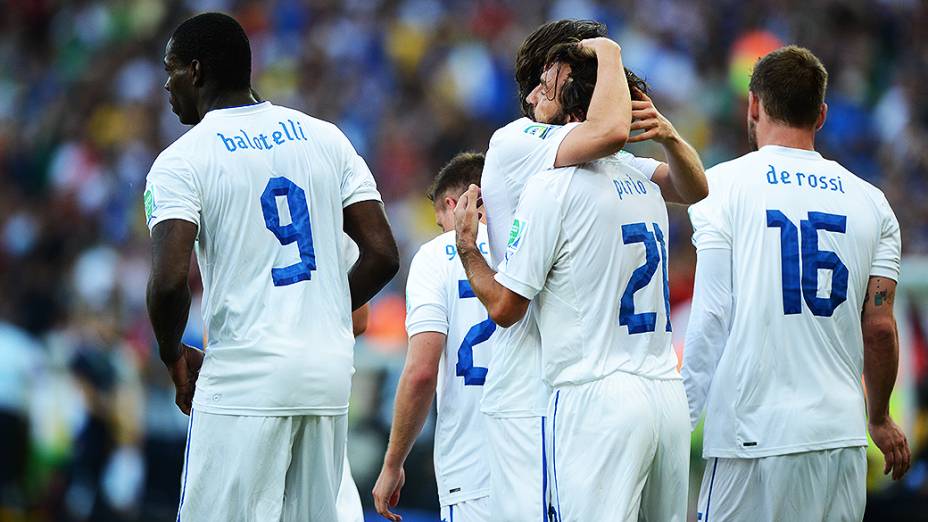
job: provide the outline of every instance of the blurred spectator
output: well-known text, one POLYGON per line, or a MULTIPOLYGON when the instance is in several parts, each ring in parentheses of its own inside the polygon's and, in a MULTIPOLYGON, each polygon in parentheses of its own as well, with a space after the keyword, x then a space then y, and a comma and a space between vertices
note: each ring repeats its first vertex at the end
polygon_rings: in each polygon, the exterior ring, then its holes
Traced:
MULTIPOLYGON (((818 143, 821 152, 883 188, 901 221, 906 255, 928 254, 928 97, 923 95, 928 73, 928 4, 914 0, 844 1, 759 0, 748 4, 731 0, 348 0, 72 1, 3 2, 0 12, 0 231, 0 520, 174 520, 187 419, 176 410, 166 374, 155 356, 144 303, 149 251, 141 200, 145 175, 156 153, 184 132, 167 105, 161 59, 170 29, 197 10, 227 10, 244 24, 254 47, 254 84, 262 97, 336 123, 345 130, 376 176, 405 259, 436 232, 423 191, 438 167, 459 150, 485 150, 492 131, 518 114, 512 68, 516 46, 538 23, 558 17, 593 17, 608 23, 630 66, 651 83, 656 103, 700 152, 707 167, 746 152, 744 91, 755 49, 776 41, 803 44, 821 56, 830 73, 829 117, 818 143)), ((352 412, 352 466, 365 494, 378 469, 394 385, 403 354, 402 301, 405 273, 401 273, 372 307, 371 332, 359 342, 352 412)), ((671 211, 672 301, 683 310, 691 292, 694 259, 685 211, 671 211)), ((403 504, 435 512, 428 437, 423 437, 409 465, 414 468, 403 504)), ((892 490, 892 496, 923 501, 928 495, 928 472, 923 458, 905 487, 892 490)), ((185 340, 201 344, 203 329, 196 304, 185 340)), ((634 152, 659 155, 657 148, 643 144, 634 152)), ((926 393, 916 399, 925 420, 926 393)))

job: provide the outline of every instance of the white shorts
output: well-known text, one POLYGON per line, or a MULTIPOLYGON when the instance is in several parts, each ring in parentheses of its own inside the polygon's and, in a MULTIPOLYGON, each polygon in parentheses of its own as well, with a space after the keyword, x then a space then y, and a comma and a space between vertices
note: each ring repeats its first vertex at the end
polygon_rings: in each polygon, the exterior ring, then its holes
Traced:
POLYGON ((490 513, 489 497, 484 497, 467 500, 450 505, 441 507, 441 522, 489 522, 496 519, 494 516, 491 520, 490 513))
POLYGON ((654 380, 619 371, 602 379, 581 385, 560 387, 551 398, 548 417, 548 461, 554 508, 559 522, 618 521, 635 521, 682 522, 686 520, 689 471, 690 433, 688 406, 682 380, 654 380))
POLYGON ((485 424, 489 449, 488 462, 490 473, 490 509, 496 522, 522 522, 528 520, 547 520, 548 502, 548 486, 546 472, 546 460, 544 439, 545 417, 533 417, 507 418, 485 416, 485 424))
POLYGON ((364 522, 363 509, 359 492, 357 487, 352 477, 346 450, 345 454, 341 484, 338 493, 336 505, 338 514, 337 522, 364 522))
POLYGON ((712 458, 708 460, 700 491, 697 519, 702 522, 742 521, 747 520, 760 522, 769 521, 814 522, 831 521, 859 521, 863 519, 866 500, 866 447, 849 447, 751 459, 712 458))
POLYGON ((329 522, 336 520, 336 497, 342 477, 347 423, 346 416, 283 416, 273 417, 218 415, 192 410, 183 472, 178 522, 260 522, 290 520, 329 522))

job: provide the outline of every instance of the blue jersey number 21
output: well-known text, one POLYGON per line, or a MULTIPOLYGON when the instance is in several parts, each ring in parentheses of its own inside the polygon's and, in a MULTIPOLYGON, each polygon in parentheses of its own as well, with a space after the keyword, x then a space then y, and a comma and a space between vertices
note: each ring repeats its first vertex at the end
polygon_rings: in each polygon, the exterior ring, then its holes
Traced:
MULTIPOLYGON (((489 318, 469 328, 467 333, 458 350, 458 361, 456 365, 456 375, 463 377, 465 385, 484 385, 486 376, 489 368, 474 366, 473 355, 473 347, 488 340, 496 329, 496 324, 489 318)), ((458 280, 458 292, 460 298, 476 298, 468 280, 458 280)))
POLYGON ((284 286, 311 279, 311 272, 316 269, 316 265, 308 206, 304 190, 285 177, 276 177, 269 180, 261 197, 262 209, 266 226, 277 238, 282 246, 296 242, 300 256, 300 262, 281 268, 272 268, 272 278, 275 286, 284 286), (277 204, 276 197, 285 196, 291 220, 289 224, 282 226, 280 222, 280 214, 277 204))
POLYGON ((619 325, 627 326, 629 334, 641 334, 655 331, 657 315, 656 311, 646 312, 635 312, 634 294, 651 283, 659 263, 661 267, 663 284, 663 294, 667 320, 664 331, 671 331, 670 314, 670 307, 666 245, 662 231, 657 223, 652 223, 654 233, 649 231, 645 223, 635 223, 622 225, 622 236, 624 244, 644 243, 645 251, 645 263, 634 270, 620 300, 619 325))

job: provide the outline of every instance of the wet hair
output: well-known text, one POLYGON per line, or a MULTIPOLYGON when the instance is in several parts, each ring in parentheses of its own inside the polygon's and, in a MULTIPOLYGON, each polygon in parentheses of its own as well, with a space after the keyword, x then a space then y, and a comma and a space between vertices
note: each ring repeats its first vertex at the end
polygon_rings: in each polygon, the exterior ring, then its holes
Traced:
POLYGON ((790 45, 771 52, 758 61, 752 73, 749 88, 760 100, 765 111, 772 119, 794 127, 807 127, 814 126, 820 114, 821 106, 824 102, 828 76, 826 69, 818 58, 808 49, 794 45, 790 45))
MULTIPOLYGON (((571 70, 565 82, 556 94, 560 103, 562 113, 567 117, 574 117, 579 120, 585 120, 597 79, 598 60, 587 54, 575 43, 566 43, 556 45, 550 50, 547 56, 545 67, 560 64, 571 66, 571 70)), ((626 67, 624 70, 629 89, 633 99, 636 90, 648 95, 649 87, 646 82, 626 67)))
POLYGON ((484 154, 475 152, 460 152, 442 167, 434 179, 426 194, 429 199, 434 202, 442 200, 447 193, 455 191, 455 197, 466 191, 470 184, 480 185, 481 177, 485 158, 484 154))
POLYGON ((558 20, 541 25, 524 40, 518 51, 515 63, 515 79, 518 85, 520 107, 523 115, 531 116, 531 106, 526 101, 526 97, 537 86, 547 60, 548 52, 557 44, 579 41, 583 39, 606 36, 607 32, 606 26, 602 23, 590 20, 558 20))
POLYGON ((195 60, 199 61, 207 81, 225 89, 244 89, 250 87, 251 67, 251 52, 249 40, 243 28, 233 17, 220 13, 204 13, 188 19, 179 25, 173 33, 170 52, 186 65, 195 60))

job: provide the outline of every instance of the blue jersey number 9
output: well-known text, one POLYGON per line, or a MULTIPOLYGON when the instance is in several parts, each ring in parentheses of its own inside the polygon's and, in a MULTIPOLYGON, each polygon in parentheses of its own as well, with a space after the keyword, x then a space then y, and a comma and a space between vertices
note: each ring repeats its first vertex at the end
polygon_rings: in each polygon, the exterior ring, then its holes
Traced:
POLYGON ((288 245, 296 241, 300 256, 300 262, 281 268, 272 268, 272 278, 275 286, 284 286, 311 279, 311 272, 316 269, 316 265, 308 207, 304 190, 285 177, 276 177, 269 180, 261 197, 262 209, 266 226, 277 238, 282 245, 288 245), (276 198, 285 195, 291 219, 289 224, 282 226, 276 198))

